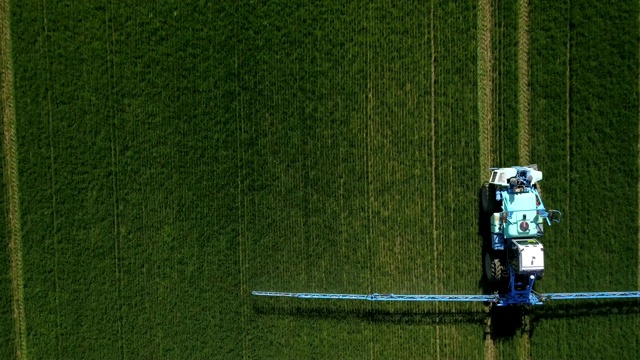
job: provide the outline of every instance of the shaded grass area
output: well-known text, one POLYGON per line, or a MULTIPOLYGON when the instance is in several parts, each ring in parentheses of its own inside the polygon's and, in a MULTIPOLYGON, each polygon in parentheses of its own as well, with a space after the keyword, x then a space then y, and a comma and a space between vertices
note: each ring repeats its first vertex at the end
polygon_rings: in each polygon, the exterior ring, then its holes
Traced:
MULTIPOLYGON (((546 259, 545 280, 540 283, 538 289, 545 292, 633 290, 637 287, 637 261, 637 225, 633 220, 637 211, 636 197, 637 175, 638 67, 637 4, 619 2, 603 6, 571 1, 571 9, 565 4, 532 4, 532 118, 533 154, 545 173, 544 196, 548 207, 563 210, 563 224, 547 231, 545 237, 546 259)), ((581 354, 603 358, 614 356, 624 357, 638 354, 637 313, 617 316, 573 319, 563 318, 540 322, 532 340, 532 357, 572 358, 581 354)))

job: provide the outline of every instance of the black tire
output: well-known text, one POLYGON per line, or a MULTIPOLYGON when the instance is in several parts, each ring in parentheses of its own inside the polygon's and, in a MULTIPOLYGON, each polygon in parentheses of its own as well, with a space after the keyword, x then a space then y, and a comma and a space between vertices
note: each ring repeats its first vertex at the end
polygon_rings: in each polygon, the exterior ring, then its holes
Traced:
POLYGON ((488 281, 492 283, 498 283, 504 278, 508 277, 508 269, 503 262, 501 258, 493 255, 488 251, 485 255, 484 264, 485 270, 485 274, 488 281))
POLYGON ((487 182, 485 182, 482 186, 481 194, 481 198, 482 208, 485 213, 492 214, 500 210, 500 204, 496 201, 495 196, 496 191, 495 186, 487 182))

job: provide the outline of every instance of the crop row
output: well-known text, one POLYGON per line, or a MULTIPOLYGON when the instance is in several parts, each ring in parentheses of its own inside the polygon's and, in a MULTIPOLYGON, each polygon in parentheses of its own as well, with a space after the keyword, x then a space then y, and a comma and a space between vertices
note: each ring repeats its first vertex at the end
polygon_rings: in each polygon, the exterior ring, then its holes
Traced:
MULTIPOLYGON (((250 107, 254 117, 268 120, 247 129, 246 152, 260 154, 249 160, 249 186, 256 186, 248 201, 260 213, 247 225, 255 246, 251 252, 254 286, 267 290, 332 292, 397 293, 478 292, 479 264, 475 261, 480 244, 475 233, 475 179, 462 175, 474 171, 477 148, 474 27, 472 10, 443 6, 434 8, 433 47, 436 53, 431 53, 431 7, 423 5, 384 6, 368 6, 355 13, 341 5, 326 12, 313 28, 319 37, 288 44, 283 38, 266 39, 258 51, 286 61, 258 63, 258 94, 250 107), (437 59, 457 58, 457 62, 441 61, 432 66, 432 55, 437 59)), ((387 326, 405 312, 418 312, 418 319, 430 319, 424 312, 445 311, 437 306, 274 301, 270 306, 299 315, 290 317, 273 316, 256 318, 253 349, 267 344, 263 352, 283 357, 285 349, 301 357, 317 351, 327 355, 337 349, 347 357, 364 352, 380 357, 437 353, 476 354, 481 345, 460 347, 461 341, 481 328, 462 325, 422 328, 410 323, 394 329, 387 326), (312 316, 318 312, 326 314, 326 318, 312 316)), ((284 22, 295 26, 298 20, 293 16, 284 22)), ((285 26, 283 33, 296 33, 285 26)))
MULTIPOLYGON (((35 358, 200 357, 240 358, 379 357, 417 358, 427 356, 482 357, 482 319, 463 316, 469 310, 482 312, 482 305, 391 304, 252 299, 249 290, 378 293, 481 293, 481 241, 477 233, 479 159, 477 6, 413 1, 349 4, 338 1, 309 6, 305 1, 210 5, 188 2, 147 5, 16 3, 13 15, 27 314, 29 355, 35 358)), ((638 57, 636 5, 594 6, 531 3, 531 157, 544 171, 543 194, 547 206, 564 211, 564 223, 548 230, 545 238, 547 274, 539 291, 626 290, 637 287, 637 187, 638 57)), ((516 1, 493 3, 492 44, 495 77, 491 142, 495 166, 511 166, 518 160, 516 1)), ((531 342, 533 358, 575 357, 596 347, 624 357, 637 353, 637 318, 623 315, 571 319, 550 316, 537 322, 531 342)), ((517 356, 518 342, 507 339, 496 346, 499 359, 517 356)), ((11 316, 7 309, 0 317, 1 334, 11 334, 11 316)), ((572 312, 571 308, 548 305, 549 314, 572 312)))
MULTIPOLYGON (((570 7, 563 3, 532 6, 532 102, 533 155, 545 166, 544 195, 548 206, 562 210, 564 214, 563 224, 550 230, 545 240, 547 277, 539 286, 545 292, 633 290, 637 288, 637 197, 638 63, 637 4, 619 3, 609 6, 594 6, 572 1, 570 7)), ((617 309, 611 306, 608 316, 571 319, 561 316, 557 319, 540 321, 533 339, 533 357, 573 358, 580 356, 613 357, 627 357, 638 353, 637 340, 638 336, 637 317, 627 315, 616 316, 617 309)), ((554 304, 549 309, 560 311, 564 308, 554 304)), ((598 307, 594 304, 580 304, 583 308, 598 307)))

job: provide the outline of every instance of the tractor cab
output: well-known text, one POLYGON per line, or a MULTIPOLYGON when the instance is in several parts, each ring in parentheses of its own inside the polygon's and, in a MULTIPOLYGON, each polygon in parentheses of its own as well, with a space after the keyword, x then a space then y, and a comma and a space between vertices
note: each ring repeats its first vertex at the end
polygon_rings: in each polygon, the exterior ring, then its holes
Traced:
POLYGON ((537 166, 531 165, 527 167, 494 168, 489 182, 497 187, 503 187, 507 188, 513 192, 520 192, 525 191, 534 186, 538 181, 542 180, 542 172, 537 170, 537 166))

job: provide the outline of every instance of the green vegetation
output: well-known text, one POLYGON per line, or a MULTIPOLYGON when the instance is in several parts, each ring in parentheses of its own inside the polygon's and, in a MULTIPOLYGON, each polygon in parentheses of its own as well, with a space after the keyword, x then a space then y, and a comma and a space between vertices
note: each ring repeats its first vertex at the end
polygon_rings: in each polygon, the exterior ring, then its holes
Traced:
MULTIPOLYGON (((477 197, 479 161, 477 5, 388 0, 376 3, 281 1, 209 4, 197 1, 65 3, 37 1, 14 2, 12 16, 17 107, 28 349, 31 358, 363 358, 483 358, 483 305, 354 303, 251 298, 250 290, 379 293, 481 293, 481 241, 477 233, 477 197)), ((531 2, 531 157, 544 171, 543 193, 547 206, 564 211, 564 223, 546 231, 547 274, 539 289, 548 292, 633 289, 637 286, 637 245, 638 5, 622 3, 599 7, 531 2), (570 58, 566 58, 570 19, 572 24, 570 58)), ((637 313, 611 316, 549 317, 538 320, 530 343, 532 358, 570 358, 610 349, 621 359, 638 353, 637 313)), ((496 4, 493 10, 494 95, 492 136, 494 165, 509 166, 517 162, 517 0, 496 4)), ((10 303, 8 253, 1 251, 0 310, 0 354, 14 354, 10 303)), ((496 358, 520 357, 519 341, 508 337, 497 341, 496 358)))
POLYGON ((236 357, 242 335, 238 318, 240 314, 238 260, 238 185, 237 150, 235 58, 228 56, 234 42, 231 6, 215 8, 183 8, 171 3, 149 7, 131 4, 127 6, 48 4, 45 12, 40 4, 16 3, 14 34, 18 34, 15 49, 17 94, 20 123, 21 164, 27 310, 30 354, 35 358, 203 357, 236 357))
MULTIPOLYGON (((581 291, 608 291, 637 288, 637 225, 636 220, 638 209, 637 199, 638 87, 638 4, 620 2, 603 6, 572 1, 570 10, 565 4, 538 4, 532 2, 532 94, 533 144, 533 158, 544 165, 545 177, 543 187, 548 206, 564 210, 564 225, 548 232, 545 244, 547 250, 546 267, 547 276, 539 289, 548 292, 581 291), (571 65, 567 73, 567 61, 571 65)), ((628 316, 599 317, 571 320, 561 318, 542 321, 532 339, 533 357, 571 358, 586 356, 599 358, 626 357, 639 352, 637 340, 640 336, 637 321, 638 315, 628 316), (553 348, 550 343, 563 345, 553 348)))
MULTIPOLYGON (((7 226, 8 222, 6 196, 3 192, 0 198, 0 207, 2 214, 0 224, 0 233, 4 240, 2 244, 4 250, 0 252, 0 357, 7 359, 11 359, 15 358, 16 351, 15 342, 14 324, 12 314, 12 294, 10 274, 10 259, 9 252, 7 251, 9 235, 7 226)), ((4 192, 6 185, 4 178, 4 162, 0 162, 0 184, 4 192)))
MULTIPOLYGON (((247 238, 253 241, 250 260, 253 288, 298 291, 409 293, 434 292, 478 292, 476 284, 482 273, 476 262, 449 263, 444 255, 456 252, 475 258, 480 247, 473 228, 455 220, 463 214, 475 220, 475 193, 465 190, 475 186, 476 179, 457 176, 465 168, 473 168, 479 149, 474 141, 476 104, 474 12, 448 5, 434 8, 434 57, 447 58, 459 53, 458 61, 436 65, 435 129, 431 129, 431 10, 429 4, 406 4, 395 9, 389 4, 356 9, 337 7, 317 13, 298 12, 314 19, 313 37, 304 35, 285 42, 282 38, 266 39, 256 51, 281 59, 277 62, 260 62, 247 68, 257 68, 255 98, 245 99, 250 117, 267 120, 243 124, 245 139, 242 148, 250 188, 243 192, 249 207, 242 213, 259 213, 247 219, 247 238), (448 182, 455 186, 436 189, 435 215, 432 193, 433 176, 436 183, 448 182), (474 276, 474 282, 454 278, 461 268, 474 276), (453 227, 453 231, 433 232, 435 228, 453 227)), ((417 324, 400 324, 344 319, 342 324, 320 318, 264 316, 256 318, 254 339, 269 339, 249 346, 278 358, 293 350, 291 357, 330 356, 338 349, 345 354, 371 353, 381 357, 427 354, 456 351, 459 356, 476 357, 481 346, 481 328, 462 324, 423 328, 417 324), (462 339, 477 338, 477 347, 459 347, 462 339), (283 343, 282 334, 298 334, 283 343)), ((403 312, 439 311, 435 306, 408 304, 352 304, 302 303, 303 308, 403 312)), ((282 33, 297 33, 298 15, 282 19, 282 33)), ((270 11, 256 23, 272 22, 270 11)))
POLYGON ((518 87, 517 38, 518 24, 518 0, 513 0, 497 2, 493 5, 494 30, 493 45, 495 60, 494 114, 493 135, 493 157, 494 163, 490 166, 511 166, 518 163, 518 87))

